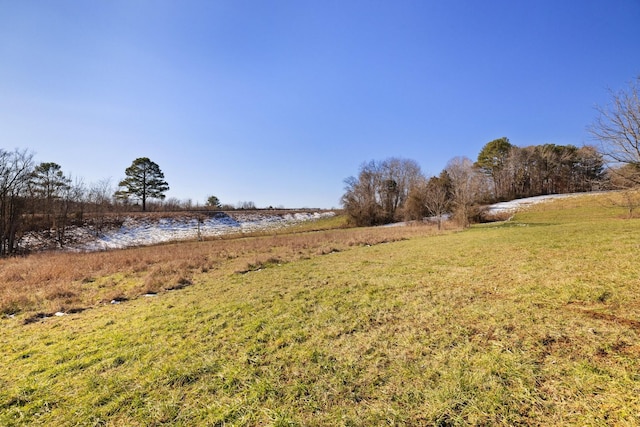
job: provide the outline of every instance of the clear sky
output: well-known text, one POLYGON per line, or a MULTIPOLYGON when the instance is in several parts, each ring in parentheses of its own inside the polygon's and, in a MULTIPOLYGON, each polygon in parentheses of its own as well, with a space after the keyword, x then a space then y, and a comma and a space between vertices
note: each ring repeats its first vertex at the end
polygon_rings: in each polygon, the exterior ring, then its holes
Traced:
POLYGON ((58 162, 66 173, 90 183, 109 178, 115 186, 135 157, 147 157, 159 164, 171 188, 167 196, 204 203, 208 195, 216 195, 225 204, 251 200, 258 206, 338 208, 346 177, 357 174, 361 163, 396 157, 416 160, 426 175, 438 174, 453 156, 475 157, 486 142, 505 136, 517 146, 548 143, 581 145, 592 143, 585 128, 597 116, 593 106, 608 103, 608 89, 619 90, 640 73, 640 0, 465 0, 202 0, 0 0, 0 148, 31 149, 37 161, 58 162))

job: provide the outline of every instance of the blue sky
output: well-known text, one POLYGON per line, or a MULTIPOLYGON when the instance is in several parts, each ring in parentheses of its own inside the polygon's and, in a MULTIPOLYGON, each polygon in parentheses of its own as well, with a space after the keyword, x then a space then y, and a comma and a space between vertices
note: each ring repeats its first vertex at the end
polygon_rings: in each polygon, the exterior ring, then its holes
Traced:
POLYGON ((593 106, 608 103, 608 89, 619 90, 640 73, 640 0, 437 1, 423 0, 270 0, 156 0, 64 1, 0 0, 0 148, 30 148, 38 161, 54 161, 67 173, 89 183, 110 178, 115 186, 135 157, 148 157, 160 165, 171 188, 167 196, 204 203, 208 195, 217 195, 224 204, 252 200, 257 206, 338 207, 345 177, 356 175, 362 162, 398 157, 416 160, 426 175, 438 174, 453 156, 475 157, 486 142, 506 135, 517 146, 548 143, 581 145, 592 143, 585 127, 597 116, 593 106))

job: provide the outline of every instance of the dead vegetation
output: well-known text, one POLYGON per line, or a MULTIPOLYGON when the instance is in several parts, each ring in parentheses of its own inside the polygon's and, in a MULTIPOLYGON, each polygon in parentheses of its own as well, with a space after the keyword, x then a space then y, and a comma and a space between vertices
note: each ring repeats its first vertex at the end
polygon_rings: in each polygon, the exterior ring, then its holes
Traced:
POLYGON ((220 275, 251 272, 272 265, 343 251, 353 246, 372 245, 406 239, 412 236, 439 233, 434 225, 419 224, 405 226, 325 230, 323 231, 265 235, 249 237, 229 237, 196 242, 185 242, 113 251, 88 253, 62 253, 58 252, 42 253, 0 260, 0 313, 6 315, 39 312, 67 312, 108 302, 118 298, 134 298, 141 295, 179 289, 196 282, 199 274, 220 275))

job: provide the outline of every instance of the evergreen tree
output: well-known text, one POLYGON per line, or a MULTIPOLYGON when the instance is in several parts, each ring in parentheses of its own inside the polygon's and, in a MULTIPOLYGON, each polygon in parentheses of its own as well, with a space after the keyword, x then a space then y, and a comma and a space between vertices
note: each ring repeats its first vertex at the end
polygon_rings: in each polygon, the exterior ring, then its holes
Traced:
POLYGON ((130 167, 125 170, 126 178, 118 184, 121 189, 116 192, 115 197, 122 199, 127 199, 131 197, 138 198, 142 203, 142 210, 146 212, 146 202, 148 198, 165 199, 165 192, 169 190, 168 184, 164 179, 164 175, 157 164, 146 157, 135 159, 130 167))
POLYGON ((209 196, 207 200, 206 205, 208 207, 219 209, 221 206, 220 200, 215 196, 209 196))
POLYGON ((506 137, 502 137, 486 144, 482 149, 475 164, 483 173, 491 178, 493 186, 493 199, 499 199, 508 196, 508 189, 506 187, 505 167, 513 146, 506 137))

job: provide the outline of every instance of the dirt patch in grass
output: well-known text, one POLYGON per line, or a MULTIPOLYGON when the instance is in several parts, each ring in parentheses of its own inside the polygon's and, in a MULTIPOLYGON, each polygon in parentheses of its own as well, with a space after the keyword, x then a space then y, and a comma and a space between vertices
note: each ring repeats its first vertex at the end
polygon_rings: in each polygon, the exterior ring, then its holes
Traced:
POLYGON ((627 326, 637 331, 640 331, 640 321, 626 318, 622 317, 612 314, 600 312, 594 310, 582 308, 575 307, 574 310, 591 318, 605 321, 627 326))

